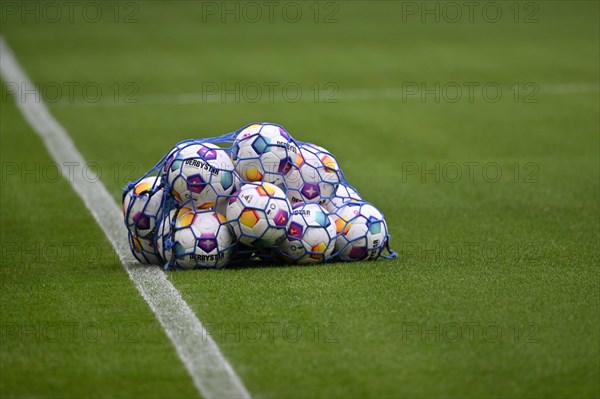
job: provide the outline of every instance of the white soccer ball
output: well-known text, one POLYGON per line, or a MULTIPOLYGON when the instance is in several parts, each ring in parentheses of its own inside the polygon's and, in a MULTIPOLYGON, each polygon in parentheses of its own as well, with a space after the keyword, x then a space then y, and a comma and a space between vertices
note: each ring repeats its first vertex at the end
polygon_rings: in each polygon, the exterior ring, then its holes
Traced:
POLYGON ((167 248, 167 244, 171 241, 173 228, 175 221, 180 219, 188 213, 195 211, 191 208, 184 207, 177 209, 172 209, 167 213, 162 216, 155 233, 155 247, 157 252, 163 259, 168 260, 171 256, 170 249, 167 248))
POLYGON ((338 236, 335 243, 335 251, 338 257, 342 260, 348 261, 365 260, 373 260, 378 258, 386 245, 388 231, 387 226, 382 213, 369 203, 364 202, 360 203, 354 202, 350 202, 343 206, 332 215, 335 223, 338 236))
POLYGON ((218 197, 227 195, 233 191, 234 183, 233 165, 227 151, 211 143, 202 144, 189 144, 178 151, 168 165, 167 181, 171 187, 171 191, 179 204, 197 209, 209 209, 215 207, 218 197))
MULTIPOLYGON (((213 211, 180 210, 174 223, 173 234, 168 231, 166 235, 162 235, 159 251, 163 256, 166 262, 174 261, 176 265, 184 269, 201 268, 217 268, 226 266, 232 257, 235 245, 235 240, 228 227, 224 216, 213 211), (166 244, 167 240, 171 240, 171 248, 167 248, 166 244)), ((165 220, 165 226, 175 217, 175 213, 171 213, 165 220)))
POLYGON ((163 164, 160 169, 160 174, 163 184, 167 184, 169 168, 172 162, 179 151, 190 145, 194 143, 194 140, 185 140, 175 145, 164 158, 163 164))
POLYGON ((167 243, 170 239, 172 229, 171 228, 171 222, 175 216, 177 209, 172 209, 170 212, 163 216, 158 225, 155 235, 155 240, 154 244, 157 252, 161 258, 166 259, 171 256, 167 251, 166 246, 167 243))
POLYGON ((123 197, 122 208, 125 222, 130 232, 139 238, 148 238, 153 239, 153 234, 158 220, 156 220, 161 208, 163 199, 163 189, 159 186, 160 180, 158 177, 152 176, 141 180, 126 193, 123 197))
POLYGON ((284 192, 275 185, 268 183, 243 185, 237 193, 229 202, 226 215, 236 236, 241 243, 257 248, 264 248, 276 245, 285 237, 286 230, 289 219, 291 208, 284 192))
POLYGON ((285 184, 288 189, 288 198, 292 205, 302 202, 315 203, 325 206, 329 203, 329 199, 333 197, 336 189, 340 181, 340 168, 334 156, 329 152, 323 148, 313 144, 306 143, 300 146, 300 152, 297 158, 296 163, 285 177, 285 184))
POLYGON ((294 206, 288 227, 286 238, 281 243, 279 247, 279 251, 282 257, 288 262, 301 264, 314 263, 321 263, 329 259, 334 249, 336 234, 335 224, 333 219, 324 208, 317 204, 313 203, 303 204, 299 203, 294 206))
POLYGON ((345 183, 340 183, 337 188, 333 197, 325 204, 325 208, 331 213, 335 212, 344 205, 349 202, 364 202, 364 200, 360 194, 352 187, 345 183))
POLYGON ((159 265, 163 263, 163 262, 158 253, 152 240, 140 238, 129 232, 129 242, 131 251, 134 256, 140 263, 147 264, 155 264, 159 265))
POLYGON ((241 189, 242 183, 238 177, 236 173, 233 174, 234 183, 232 192, 227 195, 218 198, 216 205, 215 210, 223 215, 226 215, 228 206, 230 201, 237 193, 241 189))
POLYGON ((252 124, 239 132, 234 143, 231 148, 231 155, 235 165, 235 170, 244 182, 257 182, 261 181, 278 185, 284 183, 284 177, 296 162, 298 148, 284 128, 273 124, 252 124))

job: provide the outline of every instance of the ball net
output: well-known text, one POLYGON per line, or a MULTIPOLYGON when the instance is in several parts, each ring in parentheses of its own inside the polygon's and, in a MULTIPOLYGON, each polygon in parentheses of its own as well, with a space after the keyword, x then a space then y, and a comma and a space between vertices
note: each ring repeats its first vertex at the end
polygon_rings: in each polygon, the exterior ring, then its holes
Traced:
POLYGON ((131 252, 140 263, 163 265, 168 270, 266 264, 299 264, 384 259, 393 259, 397 256, 390 246, 390 235, 382 213, 349 184, 334 155, 320 146, 294 139, 282 126, 270 123, 258 123, 245 126, 234 132, 217 137, 183 140, 171 149, 155 166, 136 181, 128 183, 123 192, 123 211, 131 252))

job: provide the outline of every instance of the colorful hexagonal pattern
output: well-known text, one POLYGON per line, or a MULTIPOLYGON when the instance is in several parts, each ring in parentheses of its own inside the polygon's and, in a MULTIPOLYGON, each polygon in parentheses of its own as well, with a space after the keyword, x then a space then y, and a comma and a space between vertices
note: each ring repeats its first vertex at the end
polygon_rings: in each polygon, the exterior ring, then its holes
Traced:
POLYGON ((212 201, 214 202, 207 202, 200 205, 201 206, 196 205, 197 207, 198 208, 204 210, 213 208, 216 204, 216 202, 212 201))
POLYGON ((256 210, 250 209, 245 209, 241 214, 239 219, 241 224, 242 224, 250 228, 254 227, 258 221, 259 217, 255 211, 256 210))
POLYGON ((146 181, 142 181, 136 185, 134 189, 134 193, 135 195, 139 195, 143 193, 151 190, 152 186, 152 185, 150 182, 146 181))
POLYGON ((164 165, 163 166, 163 173, 167 173, 169 167, 174 158, 174 153, 173 153, 169 155, 164 165))
POLYGON ((302 239, 303 233, 303 226, 295 222, 292 222, 289 227, 288 230, 288 236, 299 240, 302 239))
POLYGON ((290 138, 290 137, 286 130, 280 127, 279 126, 279 131, 282 137, 284 137, 289 140, 290 138))
POLYGON ((215 234, 202 234, 200 238, 199 238, 197 242, 197 246, 207 253, 209 253, 214 250, 218 246, 217 241, 214 235, 215 234))
POLYGON ((220 213, 216 212, 214 214, 219 222, 220 224, 226 223, 226 217, 220 213))
POLYGON ((273 219, 276 226, 280 227, 286 225, 289 218, 288 212, 282 209, 280 209, 276 214, 273 219))
POLYGON ((180 227, 186 227, 192 224, 193 220, 195 216, 194 212, 189 212, 181 213, 181 210, 178 219, 177 219, 180 227))
POLYGON ((262 184, 256 188, 257 193, 258 191, 259 196, 274 196, 276 192, 276 187, 268 183, 264 183, 262 184))
POLYGON ((231 155, 233 160, 236 160, 238 156, 239 150, 239 145, 236 143, 235 142, 231 148, 231 155))
POLYGON ((367 226, 371 234, 379 234, 381 231, 381 221, 378 219, 372 216, 371 215, 367 221, 367 226))
POLYGON ((296 167, 301 167, 304 163, 305 161, 301 151, 297 154, 295 165, 296 165, 296 167))
POLYGON ((198 194, 202 193, 202 192, 206 186, 206 183, 200 175, 194 175, 187 178, 187 185, 189 190, 194 193, 198 194))
POLYGON ((138 251, 138 252, 142 250, 141 244, 138 238, 134 235, 131 235, 132 239, 131 240, 136 251, 138 251))
POLYGON ((176 242, 173 247, 173 252, 174 252, 176 257, 180 258, 184 256, 186 254, 186 250, 185 247, 180 244, 181 243, 176 242))
POLYGON ((138 229, 145 230, 149 229, 151 221, 149 216, 144 214, 140 212, 138 212, 133 218, 135 225, 138 229))
POLYGON ((263 154, 263 153, 268 151, 269 149, 269 143, 268 139, 264 137, 259 135, 257 137, 252 144, 252 148, 256 151, 257 154, 263 154))
POLYGON ((183 160, 179 159, 175 159, 171 162, 170 167, 170 171, 173 172, 180 168, 183 162, 183 160))
POLYGON ((329 226, 331 222, 330 221, 328 215, 321 211, 319 211, 315 213, 315 220, 320 226, 325 227, 329 226))
POLYGON ((253 182, 262 180, 263 176, 263 174, 255 167, 251 167, 246 170, 245 174, 246 180, 251 181, 253 182))
POLYGON ((180 194, 178 194, 180 193, 174 190, 172 190, 172 192, 175 197, 179 203, 183 203, 184 201, 180 194))
POLYGON ((350 229, 351 225, 353 224, 348 222, 343 218, 339 218, 335 220, 336 230, 337 234, 341 233, 345 235, 347 234, 350 229))
POLYGON ((201 156, 203 159, 208 160, 212 160, 216 159, 217 155, 216 151, 215 150, 205 146, 202 146, 197 152, 197 154, 201 156))
POLYGON ((336 162, 331 156, 327 155, 323 155, 321 158, 321 161, 325 167, 325 171, 329 173, 335 173, 338 168, 338 166, 336 162))
POLYGON ((290 170, 292 166, 292 164, 288 156, 284 159, 280 160, 278 167, 278 173, 286 175, 290 170))
POLYGON ((310 200, 316 198, 319 194, 319 189, 318 185, 309 183, 305 183, 302 188, 301 191, 302 195, 306 198, 310 200))
POLYGON ((221 171, 221 176, 220 183, 224 190, 228 190, 233 184, 233 176, 232 172, 226 171, 221 171))
POLYGON ((314 252, 309 255, 309 257, 314 259, 321 260, 324 258, 324 253, 327 247, 328 246, 324 243, 318 243, 318 244, 311 247, 311 252, 314 252))

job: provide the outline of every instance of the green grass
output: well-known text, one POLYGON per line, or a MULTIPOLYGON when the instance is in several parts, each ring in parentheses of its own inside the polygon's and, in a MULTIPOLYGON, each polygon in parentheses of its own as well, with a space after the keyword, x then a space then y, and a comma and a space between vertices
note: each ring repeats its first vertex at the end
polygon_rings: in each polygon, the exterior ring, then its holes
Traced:
MULTIPOLYGON (((418 18, 402 23, 402 2, 338 2, 338 24, 315 24, 309 17, 297 23, 202 22, 202 5, 194 2, 139 2, 138 23, 25 23, 10 18, 0 28, 31 78, 43 86, 55 82, 97 82, 105 93, 100 104, 86 103, 78 90, 74 98, 50 103, 50 110, 67 129, 86 159, 101 164, 104 183, 118 202, 123 185, 149 169, 178 140, 229 133, 247 123, 266 120, 283 124, 297 139, 319 143, 335 153, 349 181, 385 213, 398 260, 306 267, 259 267, 168 274, 171 280, 208 328, 254 397, 596 397, 600 396, 599 241, 599 7, 597 2, 539 2, 538 23, 514 23, 506 2, 501 22, 421 23, 418 18), (302 102, 242 102, 180 103, 168 101, 180 93, 198 93, 209 82, 244 85, 250 82, 297 82, 303 89, 302 102), (456 82, 498 83, 504 88, 501 100, 492 104, 480 96, 456 102, 394 98, 351 98, 344 92, 398 88, 412 82, 428 84, 456 82), (464 175, 454 183, 445 175, 406 175, 407 164, 429 168, 477 161, 472 182, 464 175), (112 104, 110 86, 134 81, 139 89, 137 104, 112 104), (310 86, 332 82, 339 88, 338 103, 313 102, 310 86), (516 102, 508 86, 531 82, 539 88, 535 103, 516 102), (499 165, 503 176, 494 184, 481 171, 485 164, 499 165), (584 89, 569 92, 571 83, 584 89), (463 335, 454 340, 457 325, 463 335)), ((37 181, 3 173, 1 196, 2 244, 5 250, 15 243, 94 243, 103 255, 90 261, 82 250, 49 263, 16 249, 2 252, 0 321, 4 332, 11 325, 44 325, 51 322, 97 323, 103 332, 129 321, 137 327, 136 343, 115 342, 104 337, 97 342, 30 342, 21 335, 2 335, 0 365, 0 395, 8 397, 39 396, 197 396, 192 383, 165 335, 120 266, 104 236, 66 182, 37 181)), ((51 161, 37 136, 28 128, 3 87, 1 134, 2 165, 51 161)), ((310 3, 301 3, 308 16, 310 3)))
POLYGON ((191 381, 160 325, 124 271, 105 236, 67 182, 42 173, 43 168, 52 162, 40 141, 22 119, 13 103, 2 103, 2 166, 26 164, 31 169, 41 171, 24 176, 4 174, 1 189, 2 244, 1 293, 1 326, 0 389, 3 397, 80 397, 84 396, 135 397, 193 396, 195 392, 191 381))

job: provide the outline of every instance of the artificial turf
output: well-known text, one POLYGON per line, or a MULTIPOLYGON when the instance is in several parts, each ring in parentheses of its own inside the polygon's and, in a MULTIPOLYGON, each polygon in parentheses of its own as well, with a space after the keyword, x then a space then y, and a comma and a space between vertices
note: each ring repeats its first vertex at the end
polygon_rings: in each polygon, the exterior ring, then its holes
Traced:
MULTIPOLYGON (((88 101, 80 89, 49 104, 50 110, 67 129, 87 160, 100 164, 103 181, 118 202, 123 185, 144 173, 180 139, 220 135, 257 120, 281 123, 299 140, 315 142, 333 151, 351 184, 385 213, 397 260, 304 267, 259 267, 173 273, 168 276, 207 327, 254 397, 596 397, 600 396, 599 270, 599 7, 597 2, 557 2, 499 3, 505 15, 496 24, 479 17, 454 23, 405 15, 407 2, 338 1, 334 23, 314 22, 310 3, 297 3, 306 15, 297 24, 278 19, 254 23, 206 17, 202 2, 139 2, 135 23, 115 23, 108 17, 99 22, 24 23, 9 17, 0 29, 31 78, 43 88, 67 82, 96 83, 104 92, 99 102, 88 101), (236 95, 202 94, 206 88, 262 86, 267 82, 301 86, 303 96, 295 103, 278 90, 272 102, 265 92, 257 103, 236 95), (406 95, 414 85, 430 88, 444 84, 498 84, 503 94, 495 103, 478 90, 472 100, 465 94, 455 103, 448 93, 406 95), (536 22, 522 23, 529 3, 537 5, 536 22), (519 23, 514 22, 511 3, 520 7, 519 23), (124 95, 132 93, 135 103, 124 102, 124 95), (135 93, 123 88, 133 82, 135 93), (117 102, 112 90, 119 83, 117 102)), ((40 142, 24 122, 3 87, 1 132, 2 148, 2 261, 0 389, 1 396, 197 396, 193 385, 162 330, 122 270, 107 241, 65 181, 21 179, 20 170, 51 161, 40 142), (128 321, 139 327, 136 342, 29 342, 11 332, 14 325, 44 325, 56 321, 99 324, 103 330, 128 321), (98 247, 103 256, 87 259, 83 249, 70 259, 63 252, 58 262, 34 258, 15 243, 67 246, 73 240, 98 247)))

